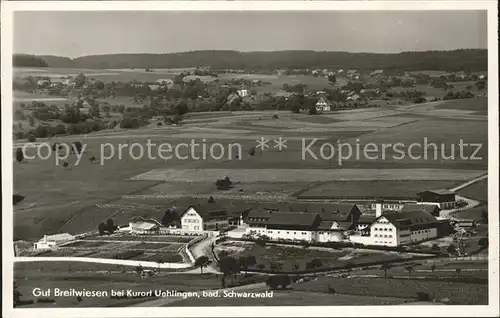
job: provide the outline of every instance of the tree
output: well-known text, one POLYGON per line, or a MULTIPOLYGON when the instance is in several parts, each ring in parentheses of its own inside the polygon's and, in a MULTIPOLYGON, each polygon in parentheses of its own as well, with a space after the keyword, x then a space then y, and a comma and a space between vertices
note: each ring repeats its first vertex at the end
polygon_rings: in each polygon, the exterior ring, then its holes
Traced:
POLYGON ((481 81, 477 81, 475 84, 475 85, 478 90, 483 90, 486 86, 486 81, 482 80, 481 81))
POLYGON ((487 247, 489 242, 488 243, 488 238, 486 237, 482 237, 484 238, 479 239, 478 243, 480 247, 481 246, 483 248, 487 247))
POLYGON ((455 270, 458 278, 459 277, 460 277, 461 272, 461 268, 456 268, 455 270))
POLYGON ((240 271, 240 265, 238 262, 238 260, 233 257, 227 257, 222 258, 219 262, 219 266, 224 278, 228 276, 232 276, 233 280, 233 283, 235 277, 240 271))
POLYGON ((74 84, 75 82, 75 88, 80 88, 84 85, 85 85, 87 79, 85 75, 82 73, 79 73, 75 79, 74 84))
POLYGON ((437 244, 433 244, 431 248, 431 249, 435 251, 439 251, 440 249, 439 245, 437 244))
POLYGON ((312 267, 312 269, 320 268, 322 265, 322 261, 319 259, 316 258, 314 259, 310 262, 312 267))
POLYGON ((143 273, 143 269, 142 265, 139 265, 135 267, 135 272, 140 275, 143 273))
POLYGON ((269 276, 267 280, 266 281, 266 285, 270 287, 271 289, 275 290, 277 289, 281 286, 284 290, 287 286, 291 284, 291 278, 287 275, 272 275, 274 276, 269 276))
POLYGON ((436 266, 437 265, 433 264, 431 266, 431 272, 434 272, 436 270, 436 266))
POLYGON ((256 265, 257 261, 256 262, 256 257, 252 255, 248 255, 246 258, 246 263, 247 267, 252 267, 256 265))
POLYGON ((317 113, 316 106, 313 104, 312 103, 309 107, 309 115, 316 115, 317 113))
POLYGON ((19 164, 20 163, 24 160, 24 156, 23 152, 21 148, 17 148, 16 151, 16 160, 19 164))
POLYGON ((215 203, 215 201, 213 197, 211 195, 208 200, 208 203, 213 204, 215 203))
POLYGON ((95 156, 91 156, 90 159, 89 159, 92 164, 96 162, 96 157, 95 156))
POLYGON ((255 150, 256 152, 255 147, 253 147, 248 151, 250 152, 248 152, 250 156, 254 156, 255 154, 255 150))
POLYGON ((329 84, 334 85, 336 82, 336 76, 333 74, 329 74, 331 75, 328 75, 327 79, 328 77, 328 80, 329 84))
POLYGON ((13 287, 13 291, 14 307, 18 305, 21 301, 21 299, 22 293, 19 291, 18 286, 16 282, 14 282, 13 287))
POLYGON ((451 245, 448 246, 447 251, 450 256, 454 255, 456 252, 456 248, 455 246, 451 244, 451 245))
POLYGON ((200 267, 201 274, 203 274, 203 268, 209 265, 210 263, 210 261, 208 257, 204 255, 203 255, 199 257, 195 260, 194 266, 196 267, 200 267))
POLYGON ((172 208, 171 210, 170 208, 166 210, 161 222, 162 222, 163 225, 168 226, 175 224, 180 221, 176 210, 172 208))
POLYGON ((409 265, 405 267, 405 269, 408 273, 409 277, 411 278, 411 274, 414 270, 414 265, 409 265))
POLYGON ((418 301, 430 301, 431 299, 429 294, 425 292, 419 292, 418 291, 417 296, 418 301))
POLYGON ((30 142, 34 142, 36 141, 36 137, 31 133, 29 133, 26 137, 27 141, 30 142))
POLYGON ((160 272, 160 265, 164 263, 163 259, 159 258, 160 259, 156 259, 158 260, 156 261, 158 265, 158 272, 160 272))
POLYGON ((104 235, 106 232, 106 224, 105 224, 101 222, 98 226, 98 231, 100 235, 104 235))
POLYGON ((80 154, 82 150, 83 147, 81 142, 79 141, 75 141, 72 146, 72 150, 76 153, 80 154))
POLYGON ((384 277, 387 278, 387 271, 393 267, 390 264, 386 263, 385 263, 381 265, 381 268, 384 272, 384 277))
POLYGON ((109 234, 113 234, 116 228, 116 226, 114 224, 113 220, 110 218, 106 220, 106 230, 109 234))
POLYGON ((481 212, 481 218, 483 222, 488 223, 488 213, 487 209, 485 209, 483 208, 481 212))
POLYGON ((294 263, 292 267, 294 271, 297 271, 299 268, 300 267, 299 264, 295 263, 295 265, 294 263))
POLYGON ((176 114, 181 115, 181 116, 187 113, 188 113, 189 109, 187 104, 183 101, 181 101, 176 107, 176 114))

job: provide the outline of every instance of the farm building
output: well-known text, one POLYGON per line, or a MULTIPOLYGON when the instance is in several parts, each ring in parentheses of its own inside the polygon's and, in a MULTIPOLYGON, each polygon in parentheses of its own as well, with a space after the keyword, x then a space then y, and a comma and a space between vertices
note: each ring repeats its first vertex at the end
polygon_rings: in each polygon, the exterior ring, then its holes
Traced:
POLYGON ((47 235, 46 235, 36 243, 34 243, 34 249, 45 249, 57 246, 63 243, 65 243, 75 239, 75 237, 67 233, 59 233, 61 234, 47 235))
POLYGON ((268 209, 252 210, 245 215, 245 222, 248 226, 246 229, 246 235, 263 235, 275 240, 288 240, 325 242, 340 241, 346 239, 346 231, 358 231, 373 223, 375 217, 361 215, 359 208, 354 204, 334 204, 331 210, 319 213, 297 212, 279 212, 275 210, 268 209))
POLYGON ((407 212, 415 210, 422 210, 438 218, 441 210, 438 205, 432 204, 407 204, 405 205, 404 205, 401 211, 403 212, 407 212))
POLYGON ((148 88, 152 91, 157 91, 160 87, 160 85, 156 84, 150 84, 152 85, 148 85, 148 88))
POLYGON ((331 111, 331 104, 329 101, 322 97, 317 102, 315 106, 317 112, 327 112, 331 111))
POLYGON ((385 72, 382 70, 376 70, 372 72, 371 71, 370 76, 376 76, 381 75, 385 72))
POLYGON ((182 230, 198 232, 209 231, 216 231, 220 229, 228 228, 230 219, 234 216, 228 213, 227 209, 214 203, 209 203, 201 205, 190 206, 180 215, 181 221, 181 226, 182 230))
POLYGON ((129 222, 129 229, 131 233, 136 234, 154 234, 159 233, 160 227, 160 225, 156 223, 152 222, 136 221, 138 222, 129 222))
POLYGON ((381 202, 373 203, 371 205, 371 209, 373 210, 377 210, 377 207, 384 211, 401 211, 404 206, 404 204, 398 201, 399 202, 383 201, 385 202, 381 202), (380 203, 380 206, 376 205, 379 203, 380 203))
POLYGON ((249 95, 249 91, 246 89, 242 89, 237 91, 238 96, 243 97, 245 97, 249 95))
POLYGON ((359 233, 350 236, 350 241, 366 245, 374 245, 396 247, 396 246, 412 244, 438 237, 438 230, 444 223, 439 221, 429 213, 421 210, 416 210, 405 212, 388 212, 381 215, 368 227, 359 233))
POLYGON ((455 207, 456 200, 455 193, 449 190, 443 189, 439 189, 435 190, 428 190, 417 193, 417 204, 433 204, 438 205, 440 209, 450 209, 455 207))

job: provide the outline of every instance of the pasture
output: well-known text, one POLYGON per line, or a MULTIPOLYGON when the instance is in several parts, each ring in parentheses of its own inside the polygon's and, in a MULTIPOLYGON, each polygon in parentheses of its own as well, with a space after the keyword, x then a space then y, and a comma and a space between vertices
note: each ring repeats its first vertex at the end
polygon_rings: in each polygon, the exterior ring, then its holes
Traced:
POLYGON ((44 262, 40 263, 16 263, 14 267, 14 278, 22 295, 20 300, 38 300, 32 293, 33 289, 43 286, 44 290, 58 288, 64 290, 74 289, 78 290, 103 291, 107 292, 107 297, 82 297, 81 302, 76 297, 57 297, 51 296, 45 298, 54 299, 56 303, 36 303, 20 307, 23 308, 35 308, 42 307, 47 308, 70 307, 101 307, 126 306, 152 299, 153 298, 119 299, 110 297, 111 288, 116 291, 122 290, 145 291, 164 289, 182 291, 195 291, 220 287, 220 278, 215 275, 207 274, 189 274, 173 275, 163 271, 156 275, 145 279, 133 272, 133 268, 109 265, 99 266, 95 264, 85 265, 82 272, 80 263, 73 263, 44 262), (122 273, 123 268, 127 271, 122 273))
POLYGON ((424 292, 429 294, 432 299, 440 300, 446 298, 457 304, 464 305, 484 305, 488 304, 488 285, 480 283, 469 283, 456 281, 424 280, 403 278, 399 279, 372 278, 366 277, 342 278, 327 277, 320 279, 300 284, 293 284, 292 289, 297 290, 316 292, 325 292, 329 286, 335 288, 336 292, 342 294, 387 297, 394 297, 412 299, 416 298, 418 292, 424 292))
POLYGON ((307 247, 309 248, 294 246, 267 244, 263 246, 246 242, 227 241, 216 245, 215 251, 222 257, 222 253, 228 253, 232 256, 237 257, 253 255, 256 259, 256 265, 250 268, 259 268, 263 266, 263 269, 269 270, 278 269, 282 271, 289 272, 299 271, 307 269, 306 264, 314 259, 320 260, 321 264, 320 268, 326 268, 353 264, 357 265, 372 262, 390 260, 394 260, 411 259, 411 256, 403 253, 395 252, 386 252, 373 250, 369 250, 346 248, 338 249, 307 247))
POLYGON ((459 194, 464 196, 470 198, 484 202, 488 202, 488 180, 487 178, 477 182, 458 191, 459 194))
MULTIPOLYGON (((96 229, 98 224, 110 217, 125 222, 132 216, 163 218, 164 210, 153 205, 167 206, 179 201, 171 199, 142 199, 134 205, 129 200, 120 201, 124 195, 151 194, 172 194, 189 197, 196 194, 238 195, 243 194, 255 195, 266 194, 287 196, 322 182, 366 182, 363 189, 370 190, 369 182, 390 182, 394 180, 425 182, 437 186, 443 179, 459 183, 483 174, 487 167, 487 125, 483 115, 443 115, 437 103, 411 106, 341 111, 317 116, 320 120, 305 114, 292 114, 288 112, 234 112, 190 114, 185 125, 178 127, 146 128, 135 130, 111 130, 91 133, 86 136, 65 136, 38 141, 61 142, 81 141, 85 146, 84 155, 77 166, 77 156, 72 155, 66 160, 70 165, 65 168, 55 164, 54 158, 26 160, 22 163, 13 162, 14 192, 26 196, 25 200, 14 208, 14 239, 38 239, 44 235, 65 231, 77 233, 96 229), (397 154, 392 148, 386 149, 386 157, 382 158, 382 150, 371 152, 369 158, 362 152, 366 144, 404 143, 404 151, 413 143, 425 141, 437 144, 438 155, 445 148, 447 156, 454 153, 455 159, 430 158, 412 159, 407 156, 400 161, 393 158, 397 154), (204 138, 208 147, 218 142, 227 147, 229 143, 241 144, 241 157, 232 156, 215 159, 209 155, 203 160, 203 148, 179 147, 179 159, 171 152, 172 158, 165 160, 158 156, 158 144, 169 143, 173 148, 181 143, 190 143, 191 139, 200 144, 204 138), (338 162, 339 154, 326 161, 318 154, 323 143, 336 144, 338 140, 351 144, 354 153, 358 144, 361 148, 361 154, 338 162), (483 160, 468 160, 460 158, 460 137, 467 143, 484 143, 478 154, 483 160), (235 185, 227 192, 217 190, 214 184, 216 179, 229 176, 235 185), (302 159, 303 137, 307 143, 314 139, 319 140, 310 148, 318 157, 318 161, 307 154, 302 159), (268 140, 269 147, 263 151, 257 149, 253 157, 248 153, 262 136, 268 140), (286 147, 280 151, 273 147, 278 136, 286 140, 286 147), (120 158, 118 149, 120 145, 138 144, 133 151, 125 147, 120 158), (110 204, 121 201, 121 207, 99 207, 95 204, 110 204), (148 156, 146 144, 148 140, 157 147, 151 147, 153 158, 148 156), (115 149, 114 156, 100 164, 100 160, 110 155, 111 145, 115 149), (95 156, 98 163, 90 163, 90 156, 95 156), (138 155, 141 144, 145 155, 138 155), (196 119, 209 121, 200 124, 196 119), (275 113, 280 117, 273 119, 275 113)), ((346 196, 358 196, 361 191, 345 183, 345 188, 353 189, 353 194, 345 193, 346 196)), ((413 193, 414 189, 409 182, 401 189, 387 190, 399 194, 406 186, 413 193)), ((424 155, 424 149, 413 147, 412 155, 424 155)), ((474 149, 465 148, 463 153, 470 156, 474 149)), ((328 186, 319 187, 320 191, 329 192, 328 186)), ((427 151, 433 156, 433 148, 427 151)))

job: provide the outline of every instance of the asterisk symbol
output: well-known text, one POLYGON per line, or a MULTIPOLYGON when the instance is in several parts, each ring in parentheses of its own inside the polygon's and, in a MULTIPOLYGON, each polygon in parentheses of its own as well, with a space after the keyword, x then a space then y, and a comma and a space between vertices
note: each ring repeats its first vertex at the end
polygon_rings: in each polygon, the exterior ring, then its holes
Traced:
POLYGON ((263 137, 261 137, 260 140, 256 140, 257 142, 257 146, 255 147, 260 148, 261 152, 262 151, 266 149, 269 148, 269 145, 266 144, 270 141, 268 140, 267 140, 263 137))
POLYGON ((279 137, 278 140, 274 140, 275 144, 274 148, 278 148, 279 151, 283 150, 281 149, 286 149, 287 147, 286 142, 288 141, 281 138, 283 137, 279 137))

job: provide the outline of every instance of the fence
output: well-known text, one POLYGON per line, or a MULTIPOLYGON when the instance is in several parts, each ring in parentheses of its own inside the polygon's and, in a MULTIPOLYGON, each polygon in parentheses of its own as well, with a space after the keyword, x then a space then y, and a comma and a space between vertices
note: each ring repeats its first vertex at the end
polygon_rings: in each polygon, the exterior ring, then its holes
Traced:
POLYGON ((79 257, 17 257, 13 259, 16 262, 47 262, 51 261, 62 262, 81 262, 92 263, 109 264, 120 265, 133 266, 152 267, 156 268, 177 269, 181 269, 191 267, 191 264, 181 263, 160 263, 149 261, 130 260, 108 259, 97 258, 79 257))

